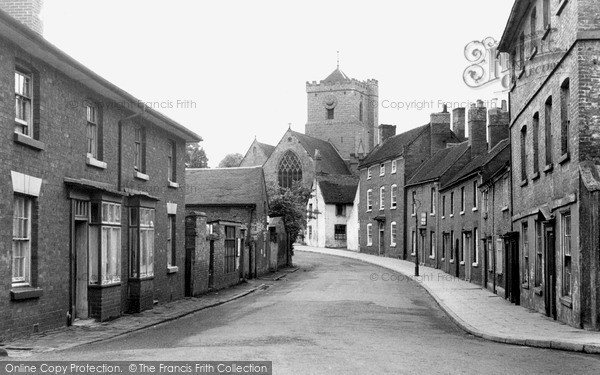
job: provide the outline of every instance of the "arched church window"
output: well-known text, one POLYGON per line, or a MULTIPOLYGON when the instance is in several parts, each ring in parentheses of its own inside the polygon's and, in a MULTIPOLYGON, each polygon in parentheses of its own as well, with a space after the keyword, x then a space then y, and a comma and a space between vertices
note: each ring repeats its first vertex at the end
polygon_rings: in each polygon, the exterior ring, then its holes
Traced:
POLYGON ((359 107, 359 121, 363 121, 363 104, 364 103, 360 102, 359 107))
POLYGON ((279 185, 283 188, 291 188, 294 182, 302 180, 302 167, 299 159, 297 155, 292 151, 288 150, 281 159, 279 163, 278 172, 278 179, 279 185))

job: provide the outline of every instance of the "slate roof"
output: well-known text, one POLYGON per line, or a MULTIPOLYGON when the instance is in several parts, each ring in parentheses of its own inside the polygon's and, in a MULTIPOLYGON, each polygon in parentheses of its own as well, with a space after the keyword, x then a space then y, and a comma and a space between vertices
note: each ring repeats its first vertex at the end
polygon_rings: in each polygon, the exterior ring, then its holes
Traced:
POLYGON ((275 146, 274 146, 256 141, 257 145, 261 148, 267 157, 270 157, 274 150, 275 150, 275 146))
POLYGON ((403 147, 407 146, 413 142, 423 133, 429 129, 429 124, 427 124, 389 138, 382 143, 376 146, 365 158, 360 164, 359 168, 365 167, 402 155, 403 147))
POLYGON ((354 176, 340 175, 334 175, 332 176, 317 176, 317 181, 323 195, 323 198, 326 204, 353 204, 359 184, 359 178, 354 176))
POLYGON ((262 167, 244 167, 239 168, 219 168, 211 169, 207 168, 197 169, 186 169, 186 195, 185 199, 186 205, 248 205, 267 200, 266 196, 264 176, 262 167))
POLYGON ((299 142, 314 160, 316 151, 318 149, 321 156, 319 163, 317 172, 333 175, 350 175, 351 173, 343 159, 332 144, 326 141, 293 131, 290 132, 297 138, 299 142))
POLYGON ((325 77, 324 81, 329 82, 343 82, 351 79, 337 67, 326 79, 325 77))
POLYGON ((444 189, 466 178, 474 173, 481 171, 484 171, 486 175, 491 176, 509 160, 510 156, 510 149, 508 148, 510 144, 508 139, 504 139, 497 144, 494 148, 487 153, 478 156, 473 159, 463 168, 457 173, 454 176, 449 182, 441 187, 444 189))
MULTIPOLYGON (((424 162, 415 173, 412 178, 408 181, 407 186, 411 185, 415 185, 429 181, 439 179, 441 183, 445 182, 442 177, 448 172, 452 172, 453 166, 455 166, 457 161, 469 151, 469 142, 464 142, 459 144, 440 150, 424 162)), ((447 179, 451 178, 453 176, 449 176, 447 179)))

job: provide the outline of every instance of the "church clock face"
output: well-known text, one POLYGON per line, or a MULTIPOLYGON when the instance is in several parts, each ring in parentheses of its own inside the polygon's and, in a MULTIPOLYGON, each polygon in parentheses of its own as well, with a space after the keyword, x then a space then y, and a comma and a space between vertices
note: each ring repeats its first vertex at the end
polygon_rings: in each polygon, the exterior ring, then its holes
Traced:
POLYGON ((337 103, 337 98, 333 95, 328 95, 324 98, 323 102, 323 106, 324 105, 326 109, 332 109, 336 107, 337 103))

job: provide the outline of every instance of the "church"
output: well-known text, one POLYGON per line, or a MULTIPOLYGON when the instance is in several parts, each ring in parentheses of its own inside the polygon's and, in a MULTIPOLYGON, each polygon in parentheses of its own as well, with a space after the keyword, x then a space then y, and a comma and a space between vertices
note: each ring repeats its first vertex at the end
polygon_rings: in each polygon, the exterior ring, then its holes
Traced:
POLYGON ((349 77, 339 69, 339 65, 331 74, 319 82, 314 81, 306 83, 307 102, 307 121, 304 134, 289 129, 285 132, 277 145, 272 146, 254 140, 241 162, 240 167, 262 166, 267 184, 274 183, 282 187, 287 188, 298 182, 311 187, 317 192, 309 202, 308 208, 315 218, 308 222, 305 240, 308 245, 347 248, 351 250, 358 250, 358 201, 357 197, 358 185, 358 164, 378 143, 378 81, 373 79, 362 81, 349 77))

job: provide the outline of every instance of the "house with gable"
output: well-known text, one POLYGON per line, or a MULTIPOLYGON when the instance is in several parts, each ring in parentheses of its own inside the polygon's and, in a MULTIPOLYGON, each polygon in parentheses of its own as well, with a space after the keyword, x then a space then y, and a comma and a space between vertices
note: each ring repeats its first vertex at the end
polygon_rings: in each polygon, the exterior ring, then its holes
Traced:
POLYGON ((259 142, 255 137, 255 139, 241 161, 239 167, 243 167, 262 166, 266 162, 273 152, 276 146, 274 146, 259 142))

